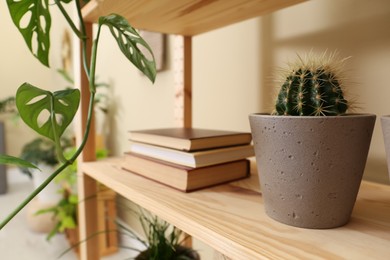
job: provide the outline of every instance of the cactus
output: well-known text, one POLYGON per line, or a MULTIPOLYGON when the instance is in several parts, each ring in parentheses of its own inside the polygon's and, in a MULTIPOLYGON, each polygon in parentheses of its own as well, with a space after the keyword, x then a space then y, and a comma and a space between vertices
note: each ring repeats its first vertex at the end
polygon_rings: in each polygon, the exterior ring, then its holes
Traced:
POLYGON ((290 68, 284 76, 284 81, 277 96, 274 114, 279 115, 313 116, 331 116, 344 114, 350 105, 344 97, 342 87, 341 67, 346 59, 336 60, 336 53, 327 56, 325 52, 322 57, 317 59, 312 55, 308 55, 305 60, 298 56, 298 62, 292 66, 290 63, 290 68))

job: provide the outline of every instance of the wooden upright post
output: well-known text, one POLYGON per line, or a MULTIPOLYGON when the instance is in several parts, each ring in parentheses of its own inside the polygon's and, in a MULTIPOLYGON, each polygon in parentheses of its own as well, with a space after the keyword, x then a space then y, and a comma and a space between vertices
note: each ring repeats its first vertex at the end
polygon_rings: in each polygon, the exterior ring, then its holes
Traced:
POLYGON ((174 62, 173 69, 174 73, 175 95, 175 124, 180 127, 192 127, 192 38, 189 36, 181 36, 177 35, 174 39, 174 62))
MULTIPOLYGON (((95 260, 99 259, 99 248, 98 237, 94 235, 97 231, 97 216, 97 202, 96 198, 97 190, 97 184, 95 180, 79 171, 81 167, 78 167, 79 170, 78 175, 79 176, 78 180, 79 210, 79 223, 80 241, 84 241, 80 245, 80 258, 83 260, 95 260)), ((77 44, 73 44, 76 46, 74 67, 75 75, 75 83, 81 92, 81 107, 79 115, 80 119, 78 122, 81 122, 76 132, 76 140, 79 146, 83 137, 86 127, 90 97, 89 86, 88 79, 84 70, 81 52, 82 48, 81 43, 77 44)), ((95 137, 94 122, 92 122, 88 140, 84 149, 80 157, 77 165, 81 166, 82 162, 91 161, 95 161, 95 137)), ((89 61, 91 55, 93 28, 92 23, 85 24, 88 37, 87 46, 87 56, 89 61)))
MULTIPOLYGON (((174 113, 175 119, 175 125, 179 127, 192 127, 192 37, 188 36, 184 36, 176 35, 174 39, 174 50, 173 57, 174 61, 173 68, 174 75, 175 93, 175 109, 174 113)), ((183 234, 183 237, 187 237, 184 242, 184 245, 188 247, 192 247, 192 237, 188 236, 187 234, 183 234)))

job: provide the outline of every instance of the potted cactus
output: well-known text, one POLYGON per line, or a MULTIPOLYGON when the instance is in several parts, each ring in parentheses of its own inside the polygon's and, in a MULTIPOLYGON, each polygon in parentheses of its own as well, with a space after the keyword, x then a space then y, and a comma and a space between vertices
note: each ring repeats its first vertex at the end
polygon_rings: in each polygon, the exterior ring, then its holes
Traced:
POLYGON ((344 97, 344 90, 345 80, 342 69, 345 59, 339 60, 336 54, 325 54, 319 59, 311 53, 304 58, 299 57, 296 63, 290 65, 288 70, 283 76, 283 82, 276 99, 274 112, 270 114, 253 114, 249 116, 262 192, 264 199, 266 214, 277 221, 294 226, 308 228, 332 228, 344 225, 348 222, 354 205, 361 181, 371 140, 372 133, 376 116, 371 114, 346 114, 350 104, 344 97))

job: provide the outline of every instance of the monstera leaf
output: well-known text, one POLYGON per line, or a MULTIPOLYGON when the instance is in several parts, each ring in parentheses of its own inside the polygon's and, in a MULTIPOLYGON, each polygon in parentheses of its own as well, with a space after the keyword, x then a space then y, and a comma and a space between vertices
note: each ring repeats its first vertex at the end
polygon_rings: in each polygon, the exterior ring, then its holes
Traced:
POLYGON ((43 90, 26 83, 24 83, 18 90, 16 96, 16 105, 21 117, 26 124, 40 134, 54 141, 58 140, 73 119, 78 108, 80 100, 80 93, 78 89, 69 89, 58 91, 52 93, 49 91, 43 90))
POLYGON ((142 72, 153 82, 154 82, 156 74, 156 67, 154 57, 151 49, 149 45, 143 40, 135 29, 131 27, 131 26, 125 18, 119 15, 115 14, 110 14, 112 15, 104 16, 99 18, 99 26, 105 25, 108 26, 120 49, 125 56, 142 72), (141 47, 143 51, 139 48, 141 47))
POLYGON ((49 10, 49 5, 48 0, 7 0, 7 4, 13 21, 16 26, 22 35, 28 47, 34 56, 37 57, 40 62, 46 66, 49 66, 49 61, 50 37, 51 18, 49 10))

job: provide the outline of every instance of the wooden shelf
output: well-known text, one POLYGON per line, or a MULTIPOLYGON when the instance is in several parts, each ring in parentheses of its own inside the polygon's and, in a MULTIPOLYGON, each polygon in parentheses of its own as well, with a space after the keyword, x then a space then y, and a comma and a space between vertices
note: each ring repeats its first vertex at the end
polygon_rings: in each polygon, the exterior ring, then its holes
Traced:
MULTIPOLYGON (((81 237, 84 238, 96 233, 99 216, 96 210, 97 202, 93 195, 96 194, 96 181, 100 182, 126 198, 149 210, 190 235, 204 242, 228 257, 235 259, 386 259, 389 255, 390 239, 390 186, 382 185, 363 181, 360 190, 351 220, 348 224, 340 228, 325 230, 313 230, 296 228, 279 223, 266 216, 257 176, 253 174, 247 179, 186 194, 120 169, 120 158, 96 162, 82 162, 79 167, 83 174, 79 176, 78 182, 80 201, 79 209, 81 237)), ((88 34, 92 35, 92 23, 96 23, 99 16, 117 13, 127 18, 132 25, 139 29, 184 36, 183 59, 183 85, 179 86, 179 93, 191 100, 191 37, 209 31, 285 8, 306 0, 121 0, 91 0, 82 10, 84 18, 88 23, 88 34)), ((81 259, 95 260, 99 258, 96 249, 98 242, 92 239, 81 245, 81 259)), ((83 153, 83 161, 93 160, 95 152, 93 141, 90 141, 83 153)), ((88 85, 85 78, 81 78, 80 85, 83 92, 83 100, 88 100, 88 85)), ((191 113, 184 109, 182 120, 186 126, 191 126, 191 113)), ((179 105, 186 108, 191 107, 191 102, 183 102, 179 99, 174 99, 179 105)), ((83 106, 82 115, 87 116, 87 107, 83 106)), ((94 139, 92 130, 90 140, 94 139)))
POLYGON ((274 221, 265 215, 262 198, 256 174, 252 174, 250 178, 236 182, 186 194, 120 169, 120 159, 111 159, 104 161, 84 163, 81 170, 94 179, 104 184, 123 196, 149 210, 196 238, 204 242, 232 259, 261 259, 265 258, 278 259, 385 259, 389 256, 390 236, 390 186, 363 181, 350 223, 340 228, 325 230, 314 230, 291 227, 274 221))
POLYGON ((191 36, 195 35, 251 18, 270 13, 283 8, 305 1, 306 0, 196 0, 160 0, 156 1, 134 0, 91 0, 83 9, 83 15, 86 21, 94 23, 101 16, 113 13, 117 13, 127 18, 135 28, 164 33, 191 36))

